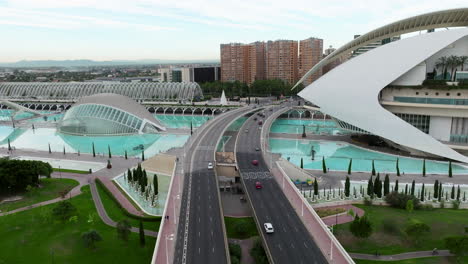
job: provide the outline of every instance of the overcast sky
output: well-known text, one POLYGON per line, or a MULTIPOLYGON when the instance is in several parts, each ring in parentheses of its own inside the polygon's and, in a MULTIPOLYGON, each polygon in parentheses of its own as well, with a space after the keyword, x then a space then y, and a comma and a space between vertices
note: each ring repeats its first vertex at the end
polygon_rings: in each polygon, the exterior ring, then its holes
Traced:
POLYGON ((108 60, 163 59, 219 59, 219 44, 233 42, 247 43, 259 40, 291 39, 298 40, 310 37, 318 37, 324 39, 324 45, 338 47, 352 39, 354 34, 362 34, 377 27, 411 16, 437 10, 461 7, 468 7, 468 0, 329 0, 325 1, 305 0, 232 0, 92 0, 0 0, 0 62, 12 62, 20 60, 50 60, 77 59, 108 60))

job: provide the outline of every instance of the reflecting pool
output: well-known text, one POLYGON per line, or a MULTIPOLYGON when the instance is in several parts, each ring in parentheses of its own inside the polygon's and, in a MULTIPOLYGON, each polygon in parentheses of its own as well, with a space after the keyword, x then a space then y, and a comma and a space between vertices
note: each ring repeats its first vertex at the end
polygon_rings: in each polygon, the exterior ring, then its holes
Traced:
MULTIPOLYGON (((298 167, 302 157, 305 169, 311 169, 322 170, 322 157, 325 158, 326 165, 330 170, 347 171, 350 159, 352 158, 352 171, 370 172, 372 169, 372 161, 374 161, 376 171, 383 173, 387 172, 392 173, 396 173, 396 160, 399 159, 399 167, 401 173, 422 173, 423 159, 408 158, 369 150, 352 145, 345 142, 327 141, 322 141, 270 138, 269 142, 271 152, 281 154, 282 158, 287 159, 298 167), (312 160, 312 152, 314 152, 314 160, 312 160)), ((448 174, 448 163, 426 160, 426 172, 429 174, 448 174)), ((456 164, 452 164, 453 174, 468 174, 468 169, 456 164)))
POLYGON ((303 126, 305 126, 306 133, 311 134, 330 134, 334 135, 339 134, 345 134, 346 132, 338 127, 334 121, 330 120, 324 120, 302 119, 276 119, 272 124, 270 132, 273 133, 303 134, 303 126))
POLYGON ((190 128, 191 124, 192 124, 194 128, 199 127, 213 117, 208 115, 204 116, 196 115, 182 115, 162 114, 155 114, 157 115, 152 115, 154 116, 165 126, 169 128, 190 128))

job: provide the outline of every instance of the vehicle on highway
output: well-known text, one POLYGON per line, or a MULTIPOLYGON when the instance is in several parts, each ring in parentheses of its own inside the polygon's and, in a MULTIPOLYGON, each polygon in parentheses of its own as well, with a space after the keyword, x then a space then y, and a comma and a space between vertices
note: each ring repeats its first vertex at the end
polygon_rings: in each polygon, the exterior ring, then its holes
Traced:
POLYGON ((255 148, 256 151, 260 151, 260 148, 258 147, 255 148))
POLYGON ((258 160, 252 160, 251 164, 252 162, 252 166, 253 165, 257 166, 258 164, 258 160))
POLYGON ((245 129, 245 133, 248 133, 250 131, 247 129, 245 129))
POLYGON ((213 169, 213 163, 209 162, 208 165, 208 169, 213 169))
POLYGON ((262 189, 262 186, 261 182, 256 182, 255 185, 256 189, 262 189))
POLYGON ((254 117, 254 121, 257 121, 257 117, 254 117))
POLYGON ((272 224, 270 223, 264 223, 264 226, 266 233, 274 233, 274 229, 272 224))
POLYGON ((263 121, 261 119, 258 123, 258 125, 262 125, 263 123, 263 121))

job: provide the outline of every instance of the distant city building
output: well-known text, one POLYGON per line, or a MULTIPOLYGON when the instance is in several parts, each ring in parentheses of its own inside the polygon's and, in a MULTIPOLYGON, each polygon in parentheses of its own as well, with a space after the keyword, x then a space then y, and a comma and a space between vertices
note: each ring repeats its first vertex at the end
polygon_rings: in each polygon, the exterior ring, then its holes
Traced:
MULTIPOLYGON (((297 81, 300 74, 316 64, 322 58, 323 46, 323 40, 316 38, 310 38, 299 42, 292 40, 281 40, 262 42, 256 42, 248 44, 235 43, 223 44, 220 45, 221 69, 221 81, 238 81, 250 84, 256 80, 273 79, 280 79, 291 84, 297 81)), ((320 73, 308 78, 307 84, 319 77, 320 73)))
MULTIPOLYGON (((394 37, 382 39, 383 40, 376 41, 354 50, 351 57, 355 57, 368 51, 378 47, 382 45, 384 45, 394 41, 400 40, 400 36, 394 36, 394 37)), ((355 39, 361 36, 362 35, 354 35, 354 39, 355 39)))
MULTIPOLYGON (((322 68, 322 75, 325 74, 334 68, 346 61, 351 56, 345 56, 340 58, 339 58, 329 63, 322 68)), ((331 46, 329 46, 329 48, 324 50, 323 58, 327 57, 329 55, 336 50, 336 49, 331 46)))
MULTIPOLYGON (((304 76, 310 68, 311 69, 315 65, 322 59, 323 53, 323 40, 318 38, 308 38, 299 42, 299 73, 300 77, 304 76)), ((316 80, 323 74, 320 70, 307 78, 306 79, 303 84, 306 86, 316 80)))
POLYGON ((195 82, 199 83, 210 82, 220 80, 220 76, 221 72, 219 66, 190 66, 192 67, 171 68, 173 67, 167 68, 162 68, 158 70, 161 75, 161 81, 166 82, 185 82, 183 83, 195 82))

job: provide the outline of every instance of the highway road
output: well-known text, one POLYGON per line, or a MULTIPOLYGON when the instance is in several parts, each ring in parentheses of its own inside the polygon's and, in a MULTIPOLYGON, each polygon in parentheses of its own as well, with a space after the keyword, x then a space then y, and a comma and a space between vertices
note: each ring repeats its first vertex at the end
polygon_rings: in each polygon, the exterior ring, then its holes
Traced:
POLYGON ((224 220, 221 216, 220 200, 214 170, 208 168, 208 162, 214 163, 214 156, 218 139, 230 122, 253 109, 249 107, 245 107, 239 110, 234 110, 223 114, 217 118, 204 129, 200 133, 192 146, 186 153, 184 189, 183 189, 181 213, 180 213, 175 252, 174 263, 191 263, 214 263, 218 264, 227 263, 226 240, 224 236, 224 220))
MULTIPOLYGON (((260 151, 256 151, 256 147, 261 148, 261 131, 257 122, 250 118, 244 125, 238 137, 236 151, 237 162, 242 178, 247 193, 256 217, 261 229, 259 232, 263 232, 268 249, 271 254, 272 260, 275 264, 290 263, 298 264, 303 263, 318 263, 316 264, 328 263, 326 259, 310 235, 279 186, 275 180, 271 175, 260 151), (265 222, 271 223, 276 231, 272 234, 266 234, 263 228, 265 222), (263 189, 256 189, 254 184, 258 181, 262 183, 263 189), (252 160, 258 160, 259 164, 256 166, 252 164, 252 160)), ((267 116, 275 111, 264 110, 267 116)), ((265 119, 268 117, 261 118, 257 115, 254 115, 260 119, 265 119)))

